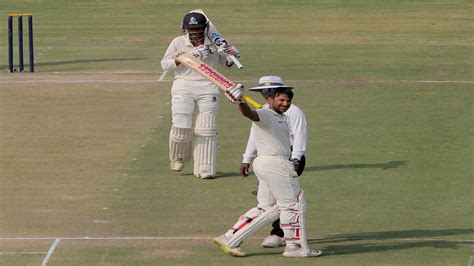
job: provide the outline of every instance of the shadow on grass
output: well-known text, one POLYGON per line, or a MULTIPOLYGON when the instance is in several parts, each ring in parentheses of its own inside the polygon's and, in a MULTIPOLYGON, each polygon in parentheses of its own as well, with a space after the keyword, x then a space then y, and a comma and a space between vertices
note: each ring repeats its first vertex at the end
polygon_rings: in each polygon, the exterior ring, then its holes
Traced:
MULTIPOLYGON (((370 168, 374 168, 384 170, 392 169, 407 165, 408 161, 389 161, 391 162, 384 163, 362 164, 340 164, 332 165, 314 166, 306 167, 304 171, 323 171, 343 169, 355 169, 370 168)), ((236 177, 240 176, 240 172, 229 172, 225 173, 221 172, 217 172, 217 178, 236 177)), ((252 176, 255 174, 251 171, 248 175, 252 176)))
MULTIPOLYGON (((427 247, 439 249, 457 249, 460 244, 466 245, 470 245, 474 244, 474 240, 455 240, 427 239, 431 237, 437 237, 472 234, 474 233, 474 229, 442 229, 438 230, 412 230, 400 231, 372 232, 353 234, 345 234, 330 236, 320 239, 308 239, 308 244, 342 243, 322 247, 323 256, 380 252, 391 250, 401 250, 415 248, 423 248, 427 247), (384 240, 391 240, 391 243, 360 243, 344 244, 341 242, 368 241, 382 241, 384 240)), ((277 248, 273 249, 265 249, 264 251, 247 253, 247 257, 258 256, 281 255, 285 248, 277 248)))
POLYGON ((373 243, 359 244, 339 245, 327 246, 321 249, 324 255, 341 255, 361 253, 367 253, 380 252, 392 250, 402 250, 414 248, 425 248, 448 249, 458 249, 459 243, 454 242, 450 241, 436 240, 425 240, 423 241, 410 242, 384 243, 373 243))
POLYGON ((384 163, 362 164, 344 164, 328 165, 316 166, 306 167, 305 171, 325 171, 329 170, 350 169, 372 168, 374 168, 384 170, 392 169, 407 165, 408 161, 389 161, 391 162, 384 163))
POLYGON ((359 253, 363 253, 380 252, 390 250, 398 250, 423 247, 457 249, 459 244, 470 245, 474 244, 473 240, 457 240, 429 239, 427 238, 470 234, 474 234, 474 229, 441 229, 439 230, 415 230, 399 231, 377 232, 373 232, 353 234, 346 234, 330 236, 320 239, 309 239, 308 243, 312 244, 319 243, 317 244, 361 241, 392 240, 397 242, 387 243, 365 243, 334 245, 326 246, 321 250, 328 255, 339 255, 359 253))

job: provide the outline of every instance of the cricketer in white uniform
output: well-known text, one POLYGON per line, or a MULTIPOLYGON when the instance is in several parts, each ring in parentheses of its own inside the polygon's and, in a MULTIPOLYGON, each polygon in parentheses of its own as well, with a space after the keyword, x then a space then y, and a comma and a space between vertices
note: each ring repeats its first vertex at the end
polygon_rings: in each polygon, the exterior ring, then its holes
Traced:
MULTIPOLYGON (((307 123, 306 118, 304 112, 297 106, 292 103, 289 108, 285 113, 290 129, 290 140, 292 147, 291 157, 292 161, 297 163, 301 163, 304 158, 306 152, 307 140, 307 123)), ((243 155, 243 164, 250 164, 257 155, 257 151, 253 129, 251 128, 247 144, 245 151, 243 155)), ((305 167, 300 165, 297 171, 299 176, 300 176, 305 167)), ((268 108, 267 103, 261 107, 264 108, 268 108)))
POLYGON ((259 182, 257 198, 258 202, 257 206, 249 210, 224 234, 215 238, 214 242, 226 252, 234 256, 246 256, 240 249, 242 242, 258 229, 268 223, 280 218, 285 238, 286 246, 282 256, 291 257, 312 257, 321 255, 321 251, 309 249, 307 242, 304 221, 305 223, 306 204, 293 163, 289 160, 291 152, 290 130, 284 114, 291 105, 293 94, 291 88, 282 84, 274 84, 267 100, 269 107, 256 110, 251 110, 247 103, 240 101, 240 96, 236 97, 241 113, 252 121, 252 127, 254 131, 257 150, 257 156, 253 163, 253 168, 259 182))
POLYGON ((170 168, 175 171, 181 171, 186 163, 194 156, 194 165, 193 174, 203 179, 211 179, 215 177, 216 173, 217 135, 216 117, 218 110, 219 92, 218 87, 194 71, 174 60, 171 55, 180 52, 190 52, 213 68, 217 68, 218 65, 232 66, 233 62, 226 60, 225 51, 213 52, 218 50, 207 37, 205 33, 208 27, 207 17, 200 13, 192 12, 185 15, 183 19, 182 28, 185 35, 174 38, 168 48, 161 62, 163 71, 174 70, 174 80, 171 90, 172 98, 171 102, 172 122, 169 138, 169 150, 170 168), (194 127, 192 121, 195 104, 198 110, 194 127))
MULTIPOLYGON (((307 142, 307 122, 304 112, 299 107, 292 103, 288 110, 284 113, 286 116, 286 120, 290 128, 290 140, 292 147, 291 158, 298 176, 301 176, 304 170, 306 158, 305 157, 307 142)), ((248 176, 250 164, 257 155, 257 150, 253 128, 251 128, 247 144, 240 169, 241 176, 248 176)), ((280 220, 278 219, 272 223, 272 229, 270 232, 270 236, 264 239, 261 245, 268 248, 280 247, 285 245, 284 233, 280 226, 280 220)), ((265 84, 269 82, 272 84, 279 83, 283 83, 282 79, 277 76, 264 76, 259 79, 259 87, 252 88, 252 91, 259 91, 265 99, 268 88, 265 84)), ((267 103, 261 108, 269 108, 267 103)), ((256 191, 251 192, 256 194, 256 191)))

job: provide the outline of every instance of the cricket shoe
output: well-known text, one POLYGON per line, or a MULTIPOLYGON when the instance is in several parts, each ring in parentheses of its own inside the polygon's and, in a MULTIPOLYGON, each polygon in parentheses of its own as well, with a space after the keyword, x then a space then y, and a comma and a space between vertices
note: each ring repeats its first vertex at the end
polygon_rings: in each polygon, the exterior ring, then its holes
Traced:
POLYGON ((224 235, 222 235, 213 239, 213 242, 218 246, 226 253, 230 254, 231 256, 238 257, 244 257, 247 255, 239 249, 241 248, 239 247, 229 247, 227 244, 230 238, 229 238, 224 235))
POLYGON ((286 245, 285 239, 280 237, 276 235, 271 235, 264 239, 261 245, 262 247, 269 248, 274 248, 281 247, 286 245))
POLYGON ((284 257, 316 257, 321 255, 323 253, 319 250, 309 250, 309 252, 305 252, 300 246, 293 246, 291 247, 287 246, 283 254, 284 257))
POLYGON ((170 166, 171 170, 176 171, 181 171, 184 167, 184 163, 183 163, 181 158, 177 159, 176 159, 170 162, 170 166))

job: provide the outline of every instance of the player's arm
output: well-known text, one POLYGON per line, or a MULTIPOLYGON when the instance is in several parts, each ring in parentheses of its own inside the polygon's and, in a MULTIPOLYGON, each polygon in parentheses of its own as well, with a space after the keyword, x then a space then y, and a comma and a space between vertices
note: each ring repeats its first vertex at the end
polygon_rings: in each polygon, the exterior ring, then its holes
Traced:
POLYGON ((256 157, 257 153, 257 152, 254 135, 253 126, 250 131, 250 132, 245 152, 243 155, 243 160, 239 170, 240 170, 240 174, 245 177, 249 175, 249 170, 251 161, 256 157))
POLYGON ((248 118, 252 121, 260 121, 258 113, 256 111, 251 109, 249 105, 245 102, 240 102, 239 104, 239 108, 241 112, 244 116, 248 118))
POLYGON ((302 112, 292 121, 291 126, 291 130, 293 134, 293 145, 292 158, 294 158, 300 160, 303 155, 305 155, 306 151, 307 141, 307 122, 305 116, 303 112, 302 112))
POLYGON ((255 141, 254 132, 253 127, 251 127, 245 151, 243 155, 243 163, 248 163, 250 164, 252 160, 256 157, 257 153, 257 151, 255 141))
MULTIPOLYGON (((235 64, 234 63, 230 58, 225 56, 224 54, 218 53, 218 59, 220 64, 227 67, 231 67, 235 64)), ((217 48, 216 49, 217 51, 217 48)))
MULTIPOLYGON (((250 108, 250 106, 244 100, 244 89, 243 85, 239 84, 237 84, 233 87, 225 90, 225 95, 227 99, 233 103, 238 103, 241 113, 252 121, 260 121, 258 113, 250 108)), ((251 100, 253 100, 251 98, 247 97, 251 100)))
POLYGON ((173 58, 172 56, 179 51, 176 50, 176 39, 174 39, 170 44, 167 49, 161 61, 161 65, 163 70, 166 71, 174 69, 176 69, 181 63, 173 58))

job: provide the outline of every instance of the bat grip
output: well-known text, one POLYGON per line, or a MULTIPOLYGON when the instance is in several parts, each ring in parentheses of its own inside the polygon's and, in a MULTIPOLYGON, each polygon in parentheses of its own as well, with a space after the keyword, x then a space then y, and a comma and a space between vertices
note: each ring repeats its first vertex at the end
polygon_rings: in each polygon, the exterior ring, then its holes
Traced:
POLYGON ((235 64, 239 69, 242 69, 244 67, 234 55, 230 55, 230 53, 228 56, 235 64))
POLYGON ((246 102, 252 106, 257 109, 259 109, 263 106, 257 102, 252 98, 246 95, 242 95, 241 98, 246 101, 246 102))

